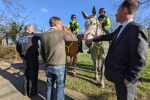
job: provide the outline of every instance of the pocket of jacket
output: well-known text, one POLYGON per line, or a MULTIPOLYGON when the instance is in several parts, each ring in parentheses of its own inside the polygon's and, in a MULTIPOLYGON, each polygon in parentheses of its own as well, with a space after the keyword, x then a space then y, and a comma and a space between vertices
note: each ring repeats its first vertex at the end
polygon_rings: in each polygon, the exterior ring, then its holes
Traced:
POLYGON ((113 78, 114 83, 118 83, 124 80, 124 74, 125 76, 127 69, 128 71, 128 66, 115 64, 111 77, 113 78))

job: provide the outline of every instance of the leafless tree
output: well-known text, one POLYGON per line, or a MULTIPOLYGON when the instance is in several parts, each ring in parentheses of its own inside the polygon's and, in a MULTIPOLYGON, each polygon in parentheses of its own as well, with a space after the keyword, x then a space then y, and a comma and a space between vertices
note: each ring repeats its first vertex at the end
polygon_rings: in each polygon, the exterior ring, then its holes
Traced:
POLYGON ((22 5, 19 3, 18 4, 19 0, 2 0, 1 2, 3 3, 4 7, 4 9, 0 8, 0 46, 2 41, 5 37, 8 45, 8 39, 7 41, 8 34, 11 28, 11 24, 14 22, 16 22, 19 28, 20 26, 21 28, 24 27, 25 23, 30 20, 29 18, 32 12, 30 12, 28 16, 22 16, 22 13, 27 13, 25 12, 27 8, 26 8, 22 5))
POLYGON ((4 12, 2 13, 4 14, 1 13, 0 16, 2 14, 1 18, 2 17, 7 17, 10 16, 8 17, 12 16, 16 18, 21 17, 22 17, 21 14, 24 13, 25 13, 25 12, 27 8, 26 8, 22 5, 19 3, 18 4, 19 0, 1 0, 4 2, 2 2, 5 8, 4 9, 0 9, 0 12, 4 12), (7 15, 9 16, 6 16, 7 15))
MULTIPOLYGON (((150 0, 139 0, 140 2, 140 7, 135 16, 134 17, 135 22, 140 23, 138 24, 148 25, 148 22, 150 22, 150 13, 147 12, 150 11, 150 0)), ((122 0, 117 1, 113 0, 112 0, 109 5, 110 6, 114 9, 117 9, 122 2, 122 0)))
POLYGON ((116 22, 116 18, 115 15, 116 11, 114 11, 116 10, 112 11, 112 13, 108 16, 110 20, 111 26, 109 30, 111 31, 111 33, 115 31, 115 30, 119 25, 120 24, 116 22))

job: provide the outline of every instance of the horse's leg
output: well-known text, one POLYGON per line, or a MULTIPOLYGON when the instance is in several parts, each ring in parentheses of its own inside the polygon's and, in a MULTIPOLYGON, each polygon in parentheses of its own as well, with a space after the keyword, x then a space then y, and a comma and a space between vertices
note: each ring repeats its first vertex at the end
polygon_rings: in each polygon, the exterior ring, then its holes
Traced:
POLYGON ((105 66, 105 60, 106 59, 102 58, 102 64, 103 62, 102 71, 101 80, 99 85, 103 88, 105 88, 104 78, 105 66))
POLYGON ((70 55, 70 66, 72 66, 72 57, 70 55))
POLYGON ((94 63, 95 69, 95 80, 98 81, 99 81, 98 73, 97 66, 98 68, 97 59, 95 59, 95 65, 94 63))
POLYGON ((67 55, 66 58, 66 65, 65 63, 66 71, 66 76, 67 74, 67 55))
POLYGON ((74 57, 73 55, 73 75, 76 76, 76 70, 75 72, 76 62, 75 64, 77 56, 76 54, 74 57))
POLYGON ((101 61, 102 61, 100 57, 98 61, 99 62, 98 67, 98 71, 101 71, 101 69, 103 65, 103 62, 101 67, 101 61))
POLYGON ((95 71, 95 80, 98 81, 99 81, 98 72, 97 68, 98 66, 96 57, 92 56, 92 59, 94 63, 95 71))

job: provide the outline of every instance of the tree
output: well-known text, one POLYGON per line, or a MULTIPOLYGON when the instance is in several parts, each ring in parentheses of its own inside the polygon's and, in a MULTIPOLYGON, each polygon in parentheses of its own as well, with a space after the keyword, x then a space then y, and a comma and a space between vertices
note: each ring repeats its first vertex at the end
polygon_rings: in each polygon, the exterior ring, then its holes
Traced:
MULTIPOLYGON (((150 21, 150 13, 147 12, 150 11, 150 0, 139 0, 140 2, 140 7, 135 16, 134 17, 135 22, 140 23, 138 24, 148 25, 148 24, 150 21)), ((114 9, 118 9, 119 5, 124 1, 121 0, 117 1, 113 0, 111 1, 109 6, 110 6, 114 9)))
MULTIPOLYGON (((12 39, 16 38, 18 32, 21 27, 22 30, 22 28, 29 19, 28 19, 30 16, 32 12, 30 12, 28 16, 24 17, 23 15, 22 17, 22 13, 27 13, 25 12, 27 8, 26 8, 22 5, 19 3, 18 4, 19 0, 2 0, 1 2, 3 3, 4 7, 4 9, 0 8, 0 46, 1 44, 3 39, 6 38, 7 43, 8 45, 8 42, 7 37, 10 36, 11 36, 12 39), (17 25, 16 30, 14 26, 14 25, 16 24, 17 25), (13 31, 17 30, 16 31, 16 32, 13 31)), ((14 40, 12 40, 13 42, 14 45, 14 40)))
MULTIPOLYGON (((32 12, 32 11, 30 12, 28 16, 24 17, 26 16, 22 16, 23 14, 21 13, 26 13, 26 9, 28 9, 23 6, 23 5, 19 3, 19 0, 1 0, 1 1, 3 4, 5 8, 4 9, 0 8, 0 44, 1 46, 2 39, 6 38, 7 41, 7 37, 10 36, 11 36, 11 38, 13 42, 13 45, 15 41, 14 40, 19 32, 21 31, 23 26, 25 26, 25 22, 26 23, 30 20, 34 21, 35 19, 33 18, 29 19, 32 12), (17 25, 16 26, 16 27, 13 26, 17 25)), ((39 29, 43 29, 45 28, 35 23, 32 23, 33 27, 34 25, 35 31, 37 31, 35 30, 39 31, 39 29)))
POLYGON ((109 30, 110 30, 111 33, 115 31, 115 30, 119 25, 120 24, 116 22, 116 18, 115 15, 116 11, 114 11, 107 17, 109 17, 111 25, 109 30), (114 12, 114 13, 113 14, 113 12, 114 12))
POLYGON ((2 23, 0 26, 0 47, 2 44, 2 40, 6 38, 7 46, 8 44, 8 39, 7 41, 8 34, 10 30, 10 26, 9 23, 2 23))
POLYGON ((8 34, 11 38, 13 42, 13 45, 15 45, 16 38, 18 33, 21 32, 23 25, 20 26, 15 23, 17 22, 13 22, 11 25, 11 29, 9 33, 8 34))

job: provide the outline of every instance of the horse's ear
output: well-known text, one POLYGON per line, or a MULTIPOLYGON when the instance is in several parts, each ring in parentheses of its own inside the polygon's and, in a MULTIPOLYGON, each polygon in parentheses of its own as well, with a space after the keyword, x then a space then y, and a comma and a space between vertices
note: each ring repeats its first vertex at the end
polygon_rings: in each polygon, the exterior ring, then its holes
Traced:
POLYGON ((87 19, 88 15, 84 12, 82 10, 82 14, 85 19, 87 19))
POLYGON ((94 5, 92 12, 93 16, 96 17, 96 7, 94 5))

